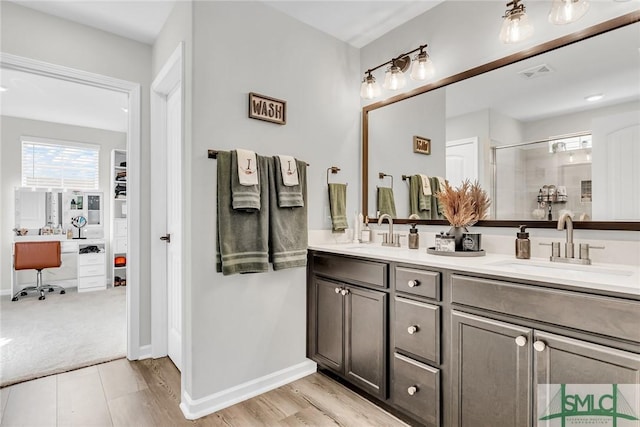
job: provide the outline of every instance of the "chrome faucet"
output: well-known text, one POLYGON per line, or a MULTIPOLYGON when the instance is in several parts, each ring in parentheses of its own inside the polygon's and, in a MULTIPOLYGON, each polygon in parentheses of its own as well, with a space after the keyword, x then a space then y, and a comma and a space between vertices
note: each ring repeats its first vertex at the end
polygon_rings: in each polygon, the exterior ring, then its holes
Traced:
POLYGON ((557 229, 561 231, 566 227, 565 257, 566 258, 574 258, 573 228, 573 222, 571 217, 568 213, 563 213, 558 220, 557 229))
POLYGON ((393 221, 392 217, 388 214, 381 214, 378 220, 378 225, 382 225, 384 219, 388 219, 389 229, 388 233, 381 233, 383 239, 382 246, 388 246, 399 247, 400 245, 399 238, 399 234, 393 234, 393 221))

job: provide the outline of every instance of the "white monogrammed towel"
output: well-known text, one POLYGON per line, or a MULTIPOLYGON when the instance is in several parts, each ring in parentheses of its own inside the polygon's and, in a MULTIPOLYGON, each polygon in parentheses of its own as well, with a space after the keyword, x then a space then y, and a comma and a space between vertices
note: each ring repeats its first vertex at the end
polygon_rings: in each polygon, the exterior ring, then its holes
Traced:
POLYGON ((429 178, 428 176, 423 174, 419 174, 422 182, 422 192, 424 196, 428 196, 432 195, 432 191, 430 183, 429 178))
POLYGON ((285 155, 279 155, 280 165, 283 183, 286 186, 294 186, 299 185, 298 170, 297 172, 296 161, 294 157, 285 155))
POLYGON ((237 154, 238 176, 240 184, 244 186, 250 186, 259 184, 257 169, 256 153, 252 151, 241 149, 236 149, 237 154))

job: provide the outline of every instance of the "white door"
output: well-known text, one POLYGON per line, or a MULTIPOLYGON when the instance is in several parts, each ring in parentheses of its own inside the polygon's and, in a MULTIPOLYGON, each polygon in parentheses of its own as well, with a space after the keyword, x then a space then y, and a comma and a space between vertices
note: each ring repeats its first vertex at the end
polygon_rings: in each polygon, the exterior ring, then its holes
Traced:
POLYGON ((182 329, 181 314, 182 301, 181 296, 182 289, 181 282, 181 255, 182 251, 181 244, 182 240, 181 231, 182 220, 181 215, 182 198, 180 182, 182 157, 181 100, 182 96, 179 84, 168 96, 166 105, 167 109, 166 121, 167 125, 167 165, 166 196, 167 232, 170 237, 167 246, 167 257, 166 261, 167 273, 167 287, 168 355, 180 371, 181 367, 182 357, 181 334, 182 329))
POLYGON ((446 142, 446 178, 449 182, 451 186, 457 187, 466 179, 470 179, 472 182, 478 179, 478 141, 477 137, 446 142))

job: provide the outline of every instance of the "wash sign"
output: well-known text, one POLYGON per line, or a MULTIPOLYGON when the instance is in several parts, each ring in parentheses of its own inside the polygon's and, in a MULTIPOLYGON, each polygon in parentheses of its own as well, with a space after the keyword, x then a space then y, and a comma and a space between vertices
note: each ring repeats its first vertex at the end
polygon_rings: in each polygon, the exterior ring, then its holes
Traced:
POLYGON ((249 93, 249 118, 252 118, 275 123, 283 125, 286 124, 286 101, 280 100, 255 93, 249 93))
POLYGON ((537 427, 572 427, 576 426, 593 427, 640 427, 640 384, 539 384, 538 388, 537 427))

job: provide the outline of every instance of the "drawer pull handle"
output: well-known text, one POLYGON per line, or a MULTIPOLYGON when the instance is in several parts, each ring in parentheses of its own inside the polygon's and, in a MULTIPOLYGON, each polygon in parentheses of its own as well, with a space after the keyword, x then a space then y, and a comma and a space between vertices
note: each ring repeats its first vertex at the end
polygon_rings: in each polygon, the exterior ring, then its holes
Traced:
POLYGON ((338 294, 340 293, 341 289, 338 287, 335 288, 335 293, 338 294))
POLYGON ((342 289, 341 292, 342 295, 345 296, 349 294, 351 292, 347 289, 342 289))
POLYGON ((410 334, 416 334, 414 333, 418 332, 418 326, 416 325, 412 325, 407 328, 407 332, 410 334))
POLYGON ((407 284, 410 288, 416 287, 420 285, 420 281, 418 280, 409 280, 407 284))
POLYGON ((411 386, 407 388, 407 393, 412 396, 416 394, 418 391, 418 390, 417 386, 411 386))
POLYGON ((525 346, 527 342, 527 338, 524 336, 519 336, 515 338, 515 341, 518 347, 524 347, 525 346))
POLYGON ((542 341, 537 341, 535 342, 534 342, 533 346, 536 351, 541 352, 545 350, 546 346, 546 344, 542 341))

